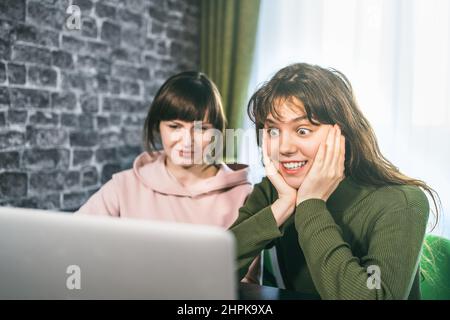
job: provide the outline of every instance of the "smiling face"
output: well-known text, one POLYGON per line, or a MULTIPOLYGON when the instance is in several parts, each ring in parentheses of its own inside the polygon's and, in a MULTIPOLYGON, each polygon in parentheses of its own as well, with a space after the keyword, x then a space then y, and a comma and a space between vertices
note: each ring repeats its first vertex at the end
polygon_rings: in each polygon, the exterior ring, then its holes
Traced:
POLYGON ((210 133, 213 126, 209 123, 202 121, 188 122, 180 120, 172 120, 168 121, 161 121, 159 128, 163 148, 168 160, 173 164, 178 166, 189 167, 196 164, 203 164, 203 154, 206 148, 211 141, 212 136, 210 133))
POLYGON ((315 125, 308 120, 303 103, 296 99, 290 99, 281 103, 277 107, 277 111, 279 115, 277 120, 272 114, 269 114, 264 124, 264 130, 266 131, 268 155, 276 167, 287 183, 292 187, 298 189, 306 176, 310 169, 321 142, 325 141, 327 135, 329 130, 332 126, 323 124, 315 125))

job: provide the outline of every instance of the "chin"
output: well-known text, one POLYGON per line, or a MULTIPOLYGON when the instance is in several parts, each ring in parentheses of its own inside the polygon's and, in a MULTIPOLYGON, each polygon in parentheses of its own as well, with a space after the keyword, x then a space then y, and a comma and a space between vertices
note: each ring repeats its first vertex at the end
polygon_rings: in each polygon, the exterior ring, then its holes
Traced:
POLYGON ((302 183, 304 179, 303 177, 287 177, 283 176, 283 177, 288 185, 293 188, 298 189, 302 183))
POLYGON ((174 157, 172 162, 177 165, 182 167, 187 168, 197 165, 203 165, 204 163, 202 159, 197 159, 180 157, 176 157, 175 159, 174 157))
POLYGON ((171 159, 173 164, 183 167, 192 165, 192 162, 194 162, 190 159, 188 159, 180 157, 172 157, 171 159))

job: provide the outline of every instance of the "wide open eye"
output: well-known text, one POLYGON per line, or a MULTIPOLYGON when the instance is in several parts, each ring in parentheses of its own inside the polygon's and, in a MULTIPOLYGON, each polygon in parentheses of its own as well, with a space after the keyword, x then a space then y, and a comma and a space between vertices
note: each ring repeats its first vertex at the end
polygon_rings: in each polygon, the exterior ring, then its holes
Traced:
POLYGON ((268 133, 270 137, 274 137, 279 136, 279 129, 277 128, 269 128, 267 129, 267 133, 268 133))
POLYGON ((312 132, 310 129, 305 128, 301 127, 302 128, 297 129, 297 133, 302 136, 307 135, 312 132))

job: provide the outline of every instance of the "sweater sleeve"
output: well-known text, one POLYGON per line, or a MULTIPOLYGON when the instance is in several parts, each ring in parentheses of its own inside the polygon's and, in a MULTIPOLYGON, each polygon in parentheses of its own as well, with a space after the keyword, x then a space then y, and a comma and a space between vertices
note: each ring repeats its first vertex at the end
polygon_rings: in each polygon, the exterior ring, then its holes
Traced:
POLYGON ((410 206, 394 211, 383 214, 375 223, 368 237, 368 250, 366 255, 360 258, 354 256, 349 245, 343 240, 341 228, 336 224, 324 201, 317 199, 310 199, 303 202, 296 208, 295 223, 298 234, 298 240, 303 252, 316 288, 323 299, 407 299, 417 270, 429 212, 419 207, 410 206))
POLYGON ((270 198, 267 191, 267 184, 262 182, 256 186, 243 206, 239 210, 239 215, 236 221, 230 228, 237 240, 237 255, 239 274, 240 279, 245 276, 251 263, 270 242, 274 239, 283 236, 277 225, 270 206, 271 205, 270 198))
POLYGON ((102 215, 100 216, 112 216, 116 217, 120 216, 119 202, 119 198, 116 192, 115 182, 114 179, 111 179, 89 198, 87 202, 76 211, 75 214, 102 215))

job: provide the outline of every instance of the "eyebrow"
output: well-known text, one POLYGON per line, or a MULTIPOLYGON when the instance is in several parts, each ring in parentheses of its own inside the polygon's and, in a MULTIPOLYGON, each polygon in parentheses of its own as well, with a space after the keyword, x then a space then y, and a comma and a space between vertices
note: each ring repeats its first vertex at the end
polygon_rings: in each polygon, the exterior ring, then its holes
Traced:
MULTIPOLYGON (((168 122, 171 122, 179 125, 183 125, 184 124, 182 123, 187 121, 172 120, 168 120, 168 122)), ((202 126, 208 126, 213 127, 213 125, 211 123, 202 121, 202 126)), ((189 122, 188 120, 187 122, 189 122)))
MULTIPOLYGON (((291 120, 285 123, 290 123, 297 122, 303 120, 308 119, 308 116, 306 115, 302 116, 301 116, 291 120)), ((265 121, 265 123, 274 124, 276 124, 279 123, 271 119, 267 118, 265 121)))

